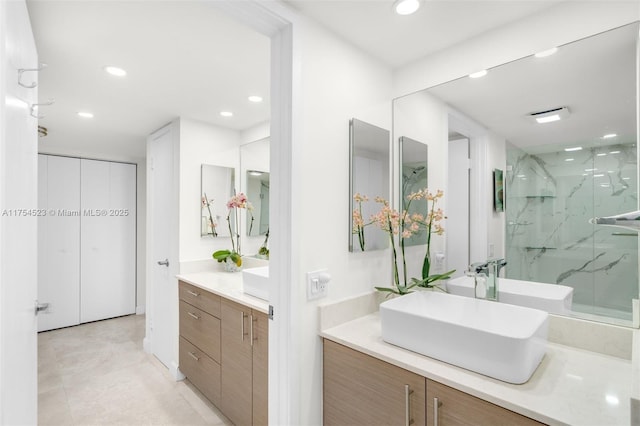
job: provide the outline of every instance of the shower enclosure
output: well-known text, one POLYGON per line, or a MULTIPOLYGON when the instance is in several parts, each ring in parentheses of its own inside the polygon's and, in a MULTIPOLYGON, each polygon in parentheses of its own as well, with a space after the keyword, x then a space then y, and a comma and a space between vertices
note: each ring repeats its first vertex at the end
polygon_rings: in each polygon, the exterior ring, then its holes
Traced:
POLYGON ((631 229, 589 223, 591 218, 611 216, 638 210, 637 165, 637 147, 635 142, 616 142, 616 137, 612 136, 591 147, 564 146, 542 147, 527 151, 508 145, 505 190, 507 278, 566 285, 574 288, 573 311, 582 317, 606 317, 617 323, 629 325, 632 320, 632 299, 638 299, 638 232, 631 229))

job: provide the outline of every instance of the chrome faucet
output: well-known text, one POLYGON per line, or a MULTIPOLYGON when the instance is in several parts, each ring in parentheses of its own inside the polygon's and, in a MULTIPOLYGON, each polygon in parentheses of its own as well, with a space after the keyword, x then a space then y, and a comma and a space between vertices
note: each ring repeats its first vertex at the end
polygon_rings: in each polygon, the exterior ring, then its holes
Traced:
POLYGON ((465 273, 465 275, 474 277, 474 281, 475 289, 474 293, 476 298, 480 298, 497 301, 499 293, 498 290, 498 279, 501 269, 508 263, 503 259, 491 259, 484 262, 474 263, 470 265, 465 273))

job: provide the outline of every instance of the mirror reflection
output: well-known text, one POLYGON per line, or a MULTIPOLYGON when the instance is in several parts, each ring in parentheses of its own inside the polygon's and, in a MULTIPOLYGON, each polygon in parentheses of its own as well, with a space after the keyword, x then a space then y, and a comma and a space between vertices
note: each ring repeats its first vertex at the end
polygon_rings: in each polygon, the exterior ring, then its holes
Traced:
POLYGON ((379 210, 380 205, 374 202, 375 197, 382 197, 389 202, 390 178, 390 131, 354 118, 350 122, 350 210, 351 214, 350 225, 349 250, 353 252, 377 250, 389 247, 389 238, 384 232, 370 222, 370 217, 379 210))
MULTIPOLYGON (((426 199, 416 199, 411 202, 409 210, 407 211, 407 197, 411 194, 429 187, 428 186, 428 145, 404 136, 399 138, 399 146, 401 170, 401 186, 400 190, 401 198, 401 215, 406 211, 410 215, 414 213, 419 213, 426 217, 428 212, 428 203, 426 199)), ((425 244, 427 236, 426 229, 421 228, 413 233, 410 237, 404 238, 404 246, 411 246, 425 244)))
POLYGON ((269 228, 269 172, 254 170, 249 170, 246 174, 246 194, 252 205, 253 209, 247 216, 247 236, 255 236, 266 235, 269 228))
POLYGON ((229 228, 226 222, 227 212, 226 202, 235 194, 235 168, 218 166, 206 164, 201 164, 201 236, 218 237, 230 237, 229 228))
POLYGON ((543 55, 530 56, 489 70, 483 78, 464 77, 394 101, 394 133, 415 134, 410 130, 422 127, 421 139, 428 140, 433 164, 434 150, 448 160, 444 170, 430 170, 430 181, 435 177, 437 187, 444 182, 448 194, 467 193, 455 211, 467 211, 459 218, 449 217, 446 224, 447 265, 451 268, 455 262, 448 247, 460 245, 460 253, 469 254, 467 263, 477 264, 476 274, 490 258, 505 259, 503 291, 507 292, 510 281, 548 284, 569 288, 570 298, 565 300, 564 314, 624 325, 633 325, 633 302, 639 295, 637 231, 608 225, 606 220, 595 220, 638 210, 636 59, 638 27, 636 23, 562 46, 543 55), (493 209, 493 169, 505 170, 505 213, 493 209), (467 149, 456 163, 452 143, 462 141, 467 149), (448 231, 468 228, 463 242, 448 231), (471 166, 468 182, 466 177, 469 161, 471 166))

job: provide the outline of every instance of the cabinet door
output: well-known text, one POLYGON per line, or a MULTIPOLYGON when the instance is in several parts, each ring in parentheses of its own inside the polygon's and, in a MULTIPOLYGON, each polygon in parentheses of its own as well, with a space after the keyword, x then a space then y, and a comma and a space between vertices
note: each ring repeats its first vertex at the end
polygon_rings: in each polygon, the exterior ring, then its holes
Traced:
POLYGON ((324 340, 324 366, 323 413, 325 425, 402 425, 411 424, 416 426, 425 424, 425 378, 405 370, 328 340, 324 340))
POLYGON ((222 339, 221 356, 221 394, 220 409, 234 424, 243 426, 252 424, 252 349, 250 337, 250 322, 251 308, 223 299, 221 305, 221 335, 222 339))
POLYGON ((253 364, 252 373, 253 384, 252 389, 253 425, 268 425, 268 316, 262 312, 252 311, 252 327, 251 332, 253 340, 253 354, 252 358, 253 364))
POLYGON ((81 162, 81 204, 82 208, 81 263, 81 323, 135 313, 136 283, 136 165, 84 159, 81 162))
POLYGON ((427 424, 431 426, 479 426, 484 425, 488 426, 505 425, 511 426, 528 425, 542 425, 539 422, 488 402, 447 386, 431 380, 427 380, 427 424), (437 399, 437 421, 435 408, 437 399))
POLYGON ((49 309, 38 316, 38 331, 42 331, 79 324, 80 318, 80 159, 46 155, 38 155, 38 208, 47 214, 38 217, 38 298, 40 302, 50 304, 49 309))

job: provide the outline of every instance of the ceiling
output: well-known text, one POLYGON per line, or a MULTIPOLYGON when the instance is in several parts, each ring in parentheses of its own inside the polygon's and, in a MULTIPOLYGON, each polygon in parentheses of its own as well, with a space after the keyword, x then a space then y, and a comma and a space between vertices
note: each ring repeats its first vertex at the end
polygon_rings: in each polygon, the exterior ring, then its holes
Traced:
MULTIPOLYGON (((223 15, 211 1, 195 1, 27 0, 40 60, 49 66, 39 73, 39 102, 55 99, 54 105, 40 107, 40 124, 48 128, 48 136, 40 139, 40 152, 65 152, 76 155, 145 157, 145 139, 148 134, 175 118, 181 116, 240 131, 269 120, 269 39, 223 15), (128 71, 127 76, 119 79, 102 71, 105 65, 116 65, 128 71), (256 94, 265 98, 261 104, 248 103, 247 96, 256 94), (95 118, 87 119, 76 116, 78 111, 90 111, 95 118), (218 114, 225 109, 234 112, 234 116, 226 119, 218 114)), ((393 0, 288 0, 288 4, 392 68, 396 68, 485 32, 492 28, 510 23, 557 4, 559 0, 504 0, 492 1, 430 0, 413 16, 397 16, 391 11, 393 0)))

